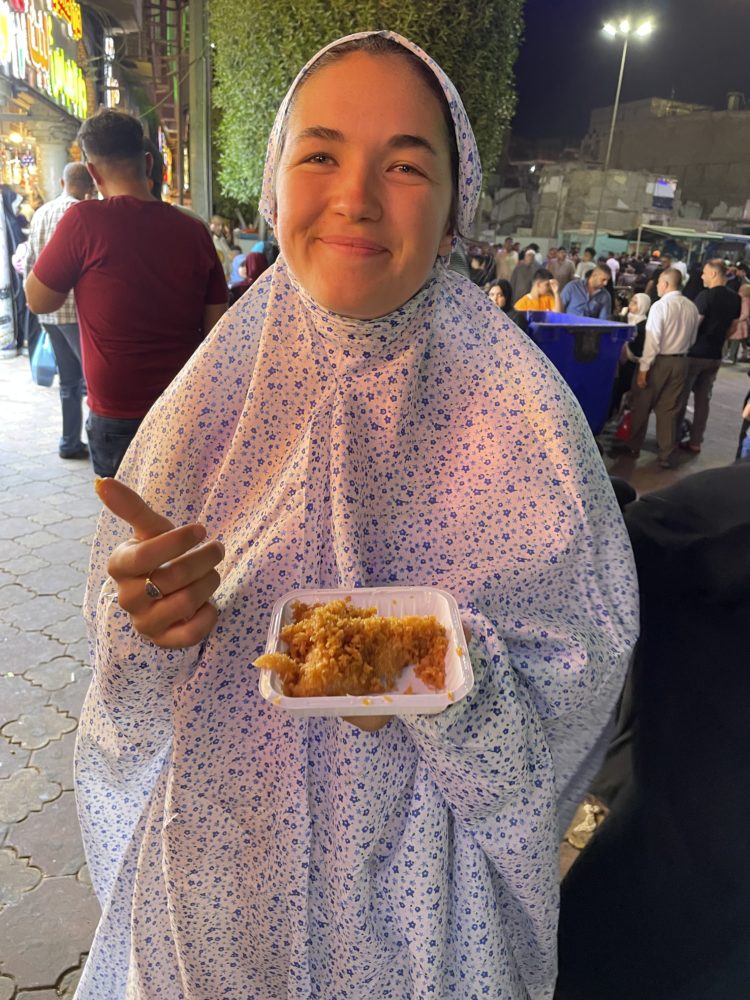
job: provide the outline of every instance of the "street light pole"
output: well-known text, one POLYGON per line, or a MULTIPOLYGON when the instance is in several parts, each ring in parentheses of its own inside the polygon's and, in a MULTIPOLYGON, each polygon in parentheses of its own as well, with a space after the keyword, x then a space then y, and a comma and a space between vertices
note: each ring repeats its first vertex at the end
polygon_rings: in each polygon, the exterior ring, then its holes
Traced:
POLYGON ((600 195, 595 221, 592 244, 595 248, 598 235, 602 208, 605 193, 617 116, 629 40, 629 34, 625 34, 623 45, 618 82, 616 92, 605 159, 600 195))
MULTIPOLYGON (((592 245, 596 248, 596 242, 599 232, 600 220, 606 188, 617 116, 631 31, 631 24, 629 19, 624 19, 617 27, 611 23, 605 24, 604 30, 611 38, 621 34, 624 38, 618 81, 603 171, 601 188, 594 226, 592 245)), ((633 33, 643 39, 652 33, 653 27, 651 19, 643 20, 633 33)))

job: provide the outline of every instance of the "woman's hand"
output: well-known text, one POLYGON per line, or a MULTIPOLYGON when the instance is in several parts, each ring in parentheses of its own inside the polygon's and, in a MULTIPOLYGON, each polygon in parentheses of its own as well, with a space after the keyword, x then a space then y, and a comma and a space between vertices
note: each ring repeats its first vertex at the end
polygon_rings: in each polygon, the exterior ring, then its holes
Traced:
POLYGON ((177 528, 166 518, 152 510, 139 495, 116 479, 97 480, 96 492, 107 508, 133 528, 133 537, 116 548, 108 561, 108 572, 117 585, 119 605, 128 612, 135 629, 157 645, 166 648, 182 648, 198 644, 212 631, 219 613, 209 600, 220 584, 220 577, 215 568, 224 557, 224 548, 219 541, 204 542, 206 531, 200 524, 190 524, 177 528), (157 589, 156 596, 150 596, 146 588, 147 580, 157 589))
POLYGON ((381 716, 371 715, 373 716, 350 717, 346 717, 342 720, 363 731, 372 732, 376 731, 384 727, 394 716, 381 716))

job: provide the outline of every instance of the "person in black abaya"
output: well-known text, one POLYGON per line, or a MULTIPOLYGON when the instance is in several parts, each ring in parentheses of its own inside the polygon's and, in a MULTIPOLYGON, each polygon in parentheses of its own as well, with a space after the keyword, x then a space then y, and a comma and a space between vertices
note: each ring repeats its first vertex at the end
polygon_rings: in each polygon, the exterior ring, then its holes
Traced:
POLYGON ((626 508, 625 516, 635 555, 641 589, 642 631, 633 662, 634 767, 632 778, 614 801, 611 813, 567 875, 561 888, 558 1000, 736 1000, 750 995, 750 668, 750 462, 696 474, 663 491, 646 495, 626 508))
MULTIPOLYGON (((30 355, 40 328, 36 316, 30 323, 23 284, 23 277, 10 265, 10 287, 16 348, 19 353, 26 341, 30 355)), ((9 185, 3 183, 0 187, 2 202, 8 260, 12 258, 19 244, 25 241, 27 237, 23 230, 17 211, 22 199, 9 185)))

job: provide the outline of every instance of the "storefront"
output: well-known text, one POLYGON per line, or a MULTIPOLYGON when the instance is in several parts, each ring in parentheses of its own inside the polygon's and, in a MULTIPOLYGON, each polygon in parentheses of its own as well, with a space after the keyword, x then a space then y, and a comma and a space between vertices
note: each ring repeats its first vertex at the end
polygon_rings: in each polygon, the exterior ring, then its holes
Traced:
POLYGON ((70 148, 81 120, 86 117, 88 108, 87 84, 82 67, 85 59, 81 10, 76 0, 0 0, 0 183, 10 184, 33 204, 39 199, 46 200, 57 196, 62 169, 71 156, 70 148))

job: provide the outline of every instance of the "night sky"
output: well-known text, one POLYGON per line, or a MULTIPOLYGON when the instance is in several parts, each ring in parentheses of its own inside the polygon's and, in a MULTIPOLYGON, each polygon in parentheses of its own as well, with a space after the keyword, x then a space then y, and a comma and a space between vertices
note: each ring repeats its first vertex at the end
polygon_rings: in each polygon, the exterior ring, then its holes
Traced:
POLYGON ((646 40, 633 39, 629 46, 621 101, 637 100, 653 96, 725 107, 727 91, 744 91, 750 106, 750 0, 654 0, 648 5, 585 0, 525 0, 526 27, 516 66, 518 108, 513 129, 519 136, 579 138, 587 131, 589 112, 594 107, 613 104, 623 41, 609 38, 600 31, 605 20, 645 11, 653 15, 657 30, 646 40))

